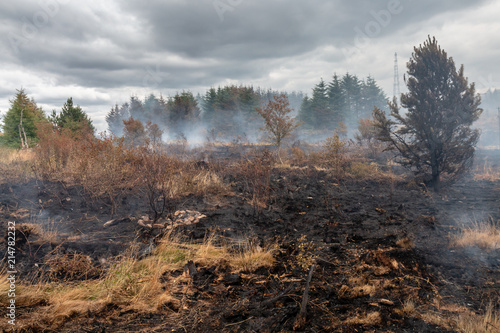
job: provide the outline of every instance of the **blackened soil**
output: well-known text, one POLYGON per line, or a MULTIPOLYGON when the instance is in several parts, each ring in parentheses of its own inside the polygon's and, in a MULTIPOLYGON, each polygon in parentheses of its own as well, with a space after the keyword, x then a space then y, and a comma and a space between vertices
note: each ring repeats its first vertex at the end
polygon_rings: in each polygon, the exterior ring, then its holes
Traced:
MULTIPOLYGON (((190 281, 169 292, 184 301, 149 314, 126 311, 116 306, 70 318, 60 327, 30 323, 25 331, 90 332, 271 332, 292 331, 300 308, 312 253, 317 258, 309 292, 306 322, 298 331, 315 332, 361 332, 447 332, 445 328, 426 323, 418 316, 405 316, 398 311, 406 300, 414 300, 420 311, 433 311, 443 303, 453 303, 475 311, 482 309, 485 300, 500 297, 500 253, 486 252, 475 248, 459 249, 450 247, 450 240, 470 217, 499 219, 500 183, 467 181, 456 185, 439 195, 428 193, 425 189, 401 183, 350 180, 338 183, 326 172, 307 168, 273 169, 270 196, 265 207, 253 207, 250 202, 245 180, 235 175, 225 177, 232 185, 233 194, 219 197, 185 197, 180 208, 197 210, 208 216, 200 223, 182 231, 193 240, 201 239, 212 230, 235 241, 251 238, 262 245, 278 242, 281 247, 275 267, 254 272, 231 273, 222 267, 198 267, 198 273, 190 281), (379 319, 363 322, 367 314, 379 319), (405 240, 415 246, 402 246, 405 240)), ((31 181, 24 184, 0 184, 0 219, 5 233, 7 221, 40 225, 45 230, 45 234, 30 231, 25 227, 18 229, 17 268, 24 281, 36 281, 41 278, 62 279, 96 278, 106 266, 106 262, 118 255, 133 242, 147 241, 144 231, 137 226, 136 218, 145 213, 146 206, 140 196, 132 193, 125 198, 114 215, 105 201, 91 201, 77 186, 31 181), (81 254, 88 257, 95 271, 85 276, 70 276, 51 274, 47 263, 54 257, 63 254, 81 254), (117 222, 108 228, 102 225, 113 218, 117 222), (57 231, 59 240, 50 239, 50 231, 57 231)), ((20 309, 19 320, 29 322, 30 313, 37 309, 20 309)), ((169 271, 164 277, 166 285, 182 273, 169 271)), ((2 239, 0 255, 5 256, 6 242, 2 239)))

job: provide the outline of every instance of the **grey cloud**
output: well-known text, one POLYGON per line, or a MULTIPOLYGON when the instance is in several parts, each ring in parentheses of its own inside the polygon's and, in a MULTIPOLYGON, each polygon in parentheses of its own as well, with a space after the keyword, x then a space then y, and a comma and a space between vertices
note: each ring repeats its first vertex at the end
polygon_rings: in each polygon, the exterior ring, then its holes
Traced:
MULTIPOLYGON (((0 65, 7 70, 14 66, 21 66, 28 74, 48 78, 58 87, 72 86, 106 90, 151 88, 157 91, 195 89, 216 85, 229 79, 245 82, 267 82, 270 73, 284 65, 298 66, 296 70, 307 75, 323 76, 327 80, 334 71, 343 72, 336 67, 354 70, 360 65, 347 63, 342 49, 355 46, 356 28, 363 30, 369 22, 376 20, 372 13, 386 9, 391 0, 332 1, 322 0, 285 0, 265 1, 261 0, 219 1, 233 7, 224 13, 222 22, 214 6, 215 0, 180 1, 176 0, 147 2, 136 0, 99 1, 93 0, 82 2, 66 1, 48 21, 37 29, 37 33, 19 47, 19 52, 14 51, 8 38, 10 32, 23 37, 22 29, 25 19, 33 21, 33 16, 41 9, 38 0, 5 1, 0 4, 0 65), (315 70, 314 74, 307 73, 309 67, 315 70), (327 64, 323 72, 319 63, 327 64)), ((423 42, 427 35, 435 32, 427 26, 429 22, 442 19, 444 23, 458 13, 477 8, 490 2, 483 0, 473 2, 464 0, 399 0, 404 11, 391 17, 390 25, 382 27, 371 43, 380 46, 380 53, 375 56, 377 64, 387 57, 388 73, 392 70, 391 57, 383 53, 403 46, 410 54, 412 45, 423 42)), ((82 105, 106 105, 106 101, 100 98, 77 101, 82 105)), ((0 87, 0 98, 4 101, 15 93, 10 87, 0 87)), ((404 58, 400 64, 400 71, 404 70, 404 58)), ((63 104, 54 100, 45 103, 63 104)), ((311 82, 311 77, 306 77, 304 81, 311 82)), ((371 73, 358 73, 363 77, 371 73)), ((287 82, 281 77, 277 82, 287 82)))

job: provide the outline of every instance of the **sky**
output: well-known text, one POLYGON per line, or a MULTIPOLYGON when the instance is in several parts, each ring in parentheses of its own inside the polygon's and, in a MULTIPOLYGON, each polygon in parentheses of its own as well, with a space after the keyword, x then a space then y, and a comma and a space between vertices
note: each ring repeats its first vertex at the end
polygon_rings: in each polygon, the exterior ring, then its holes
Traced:
POLYGON ((351 1, 343 0, 157 0, 145 1, 133 0, 19 0, 0 2, 0 114, 5 114, 17 89, 23 88, 48 114, 54 109, 59 110, 69 97, 89 114, 99 132, 106 129, 105 117, 113 105, 125 102, 132 96, 143 98, 151 93, 166 96, 185 90, 203 94, 207 88, 233 84, 253 85, 277 90, 300 91, 310 94, 313 87, 322 78, 328 82, 335 73, 342 75, 348 72, 362 78, 372 75, 389 97, 393 95, 394 69, 394 55, 397 51, 401 91, 405 91, 403 76, 414 47, 420 45, 430 36, 435 36, 441 46, 455 61, 457 65, 464 64, 465 74, 480 92, 500 87, 500 1, 488 0, 367 0, 351 1))

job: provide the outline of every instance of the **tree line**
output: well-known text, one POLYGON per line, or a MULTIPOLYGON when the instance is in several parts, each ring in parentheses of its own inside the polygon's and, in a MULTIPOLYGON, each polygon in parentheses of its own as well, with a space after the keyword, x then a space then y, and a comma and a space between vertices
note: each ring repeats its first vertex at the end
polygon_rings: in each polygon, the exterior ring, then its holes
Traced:
MULTIPOLYGON (((230 139, 241 135, 250 136, 257 132, 262 125, 262 121, 258 114, 256 109, 269 100, 284 93, 279 91, 256 89, 250 86, 243 86, 230 85, 226 86, 208 89, 205 94, 194 96, 192 92, 185 91, 166 98, 162 96, 158 97, 152 94, 141 100, 133 95, 128 102, 112 107, 106 118, 108 129, 113 135, 120 136, 124 134, 124 121, 138 120, 145 124, 150 123, 156 124, 172 138, 185 136, 188 132, 197 130, 201 127, 213 136, 222 139, 230 139)), ((301 92, 286 93, 292 108, 298 110, 304 96, 301 92)))
POLYGON ((378 85, 374 78, 369 75, 365 80, 361 80, 355 75, 347 73, 341 78, 335 74, 330 82, 326 83, 323 79, 313 88, 311 97, 305 96, 299 112, 299 118, 303 123, 306 128, 317 130, 333 130, 338 127, 338 123, 343 123, 350 128, 356 128, 359 120, 363 119, 370 118, 374 108, 387 109, 387 99, 384 92, 378 85))
POLYGON ((202 95, 194 96, 189 90, 167 98, 159 97, 151 94, 142 101, 134 96, 120 106, 116 104, 106 116, 109 131, 115 135, 120 136, 124 133, 124 122, 132 118, 145 124, 153 122, 169 133, 171 138, 202 127, 213 136, 223 139, 230 139, 242 135, 248 137, 256 134, 264 124, 262 119, 256 110, 275 97, 285 95, 288 99, 292 113, 305 126, 301 127, 307 131, 330 131, 335 129, 340 122, 344 122, 351 128, 356 128, 360 119, 369 118, 374 107, 387 108, 387 100, 384 93, 373 78, 369 76, 366 80, 361 80, 355 75, 347 73, 341 79, 335 74, 331 83, 326 84, 322 79, 312 90, 311 98, 301 92, 284 92, 244 86, 229 85, 217 88, 211 87, 202 95))

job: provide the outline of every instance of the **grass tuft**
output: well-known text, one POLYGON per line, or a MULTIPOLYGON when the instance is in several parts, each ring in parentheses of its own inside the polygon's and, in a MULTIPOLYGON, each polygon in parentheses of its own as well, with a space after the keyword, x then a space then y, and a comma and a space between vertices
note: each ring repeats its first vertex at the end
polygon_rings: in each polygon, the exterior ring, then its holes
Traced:
POLYGON ((476 246, 485 251, 490 251, 500 249, 500 221, 495 221, 491 218, 489 221, 483 222, 474 222, 471 227, 467 227, 462 229, 461 233, 452 240, 452 245, 458 247, 463 247, 476 246))

